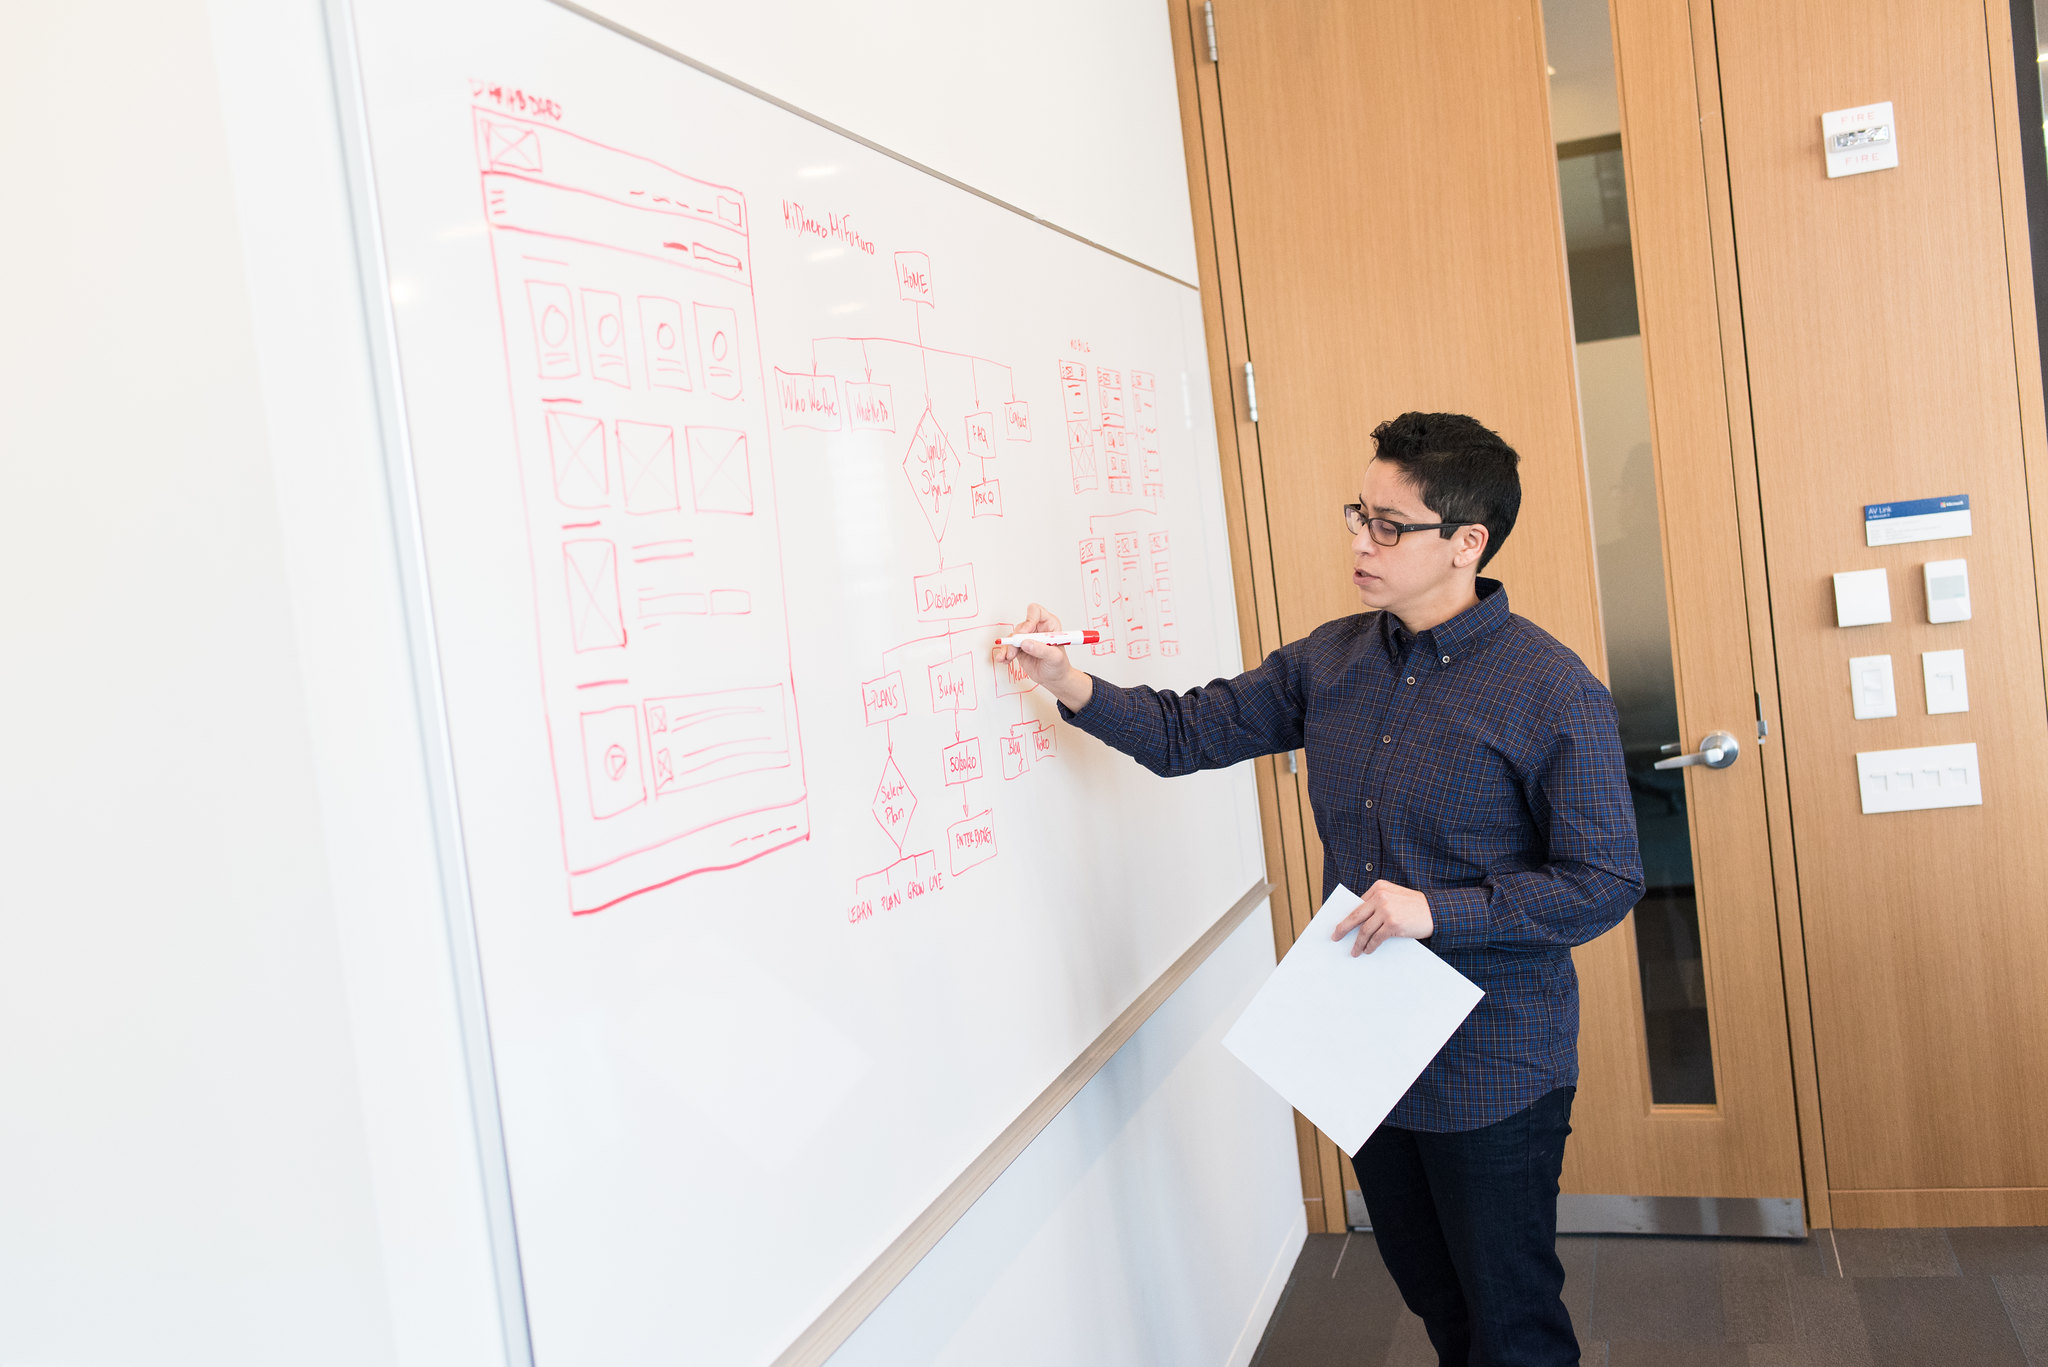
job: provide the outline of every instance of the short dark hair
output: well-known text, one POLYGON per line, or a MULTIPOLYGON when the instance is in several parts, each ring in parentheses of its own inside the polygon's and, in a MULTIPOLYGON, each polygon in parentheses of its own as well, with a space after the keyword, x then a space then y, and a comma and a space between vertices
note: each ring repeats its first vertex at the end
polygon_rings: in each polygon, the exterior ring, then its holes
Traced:
POLYGON ((1519 455, 1498 434, 1464 414, 1408 412, 1382 423, 1371 432, 1376 458, 1396 465, 1417 488, 1425 506, 1440 520, 1483 524, 1490 535, 1477 568, 1483 569, 1505 542, 1517 519, 1521 495, 1518 473, 1519 455))

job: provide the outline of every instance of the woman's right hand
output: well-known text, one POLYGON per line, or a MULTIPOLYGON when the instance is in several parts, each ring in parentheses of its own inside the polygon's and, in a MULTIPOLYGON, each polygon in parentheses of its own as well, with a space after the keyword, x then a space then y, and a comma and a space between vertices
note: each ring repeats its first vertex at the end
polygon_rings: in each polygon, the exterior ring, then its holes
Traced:
MULTIPOLYGON (((1072 666, 1065 648, 1032 641, 1012 646, 995 646, 993 654, 996 663, 1009 667, 1013 681, 1031 680, 1044 688, 1072 711, 1080 711, 1092 696, 1093 680, 1087 673, 1072 666)), ((1010 634, 1047 633, 1063 630, 1059 618, 1041 604, 1031 603, 1010 634)))

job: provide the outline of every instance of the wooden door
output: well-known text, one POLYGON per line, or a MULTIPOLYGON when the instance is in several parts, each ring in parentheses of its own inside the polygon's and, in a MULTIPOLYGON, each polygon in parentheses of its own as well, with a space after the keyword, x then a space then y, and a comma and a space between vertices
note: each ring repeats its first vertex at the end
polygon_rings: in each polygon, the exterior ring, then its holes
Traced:
POLYGON ((2004 0, 1925 0, 1878 8, 1842 1, 1720 0, 1714 4, 1769 572, 1784 690, 1784 726, 1826 1134, 1826 1166, 1838 1224, 1953 1225, 2048 1222, 2048 848, 2048 713, 2038 609, 2040 554, 2029 524, 2029 495, 2040 501, 2043 469, 2028 470, 2026 444, 2041 445, 2037 365, 2017 160, 2014 105, 2004 0), (1968 741, 1979 746, 1982 806, 1863 815, 1854 754, 1968 741), (1819 113, 1889 99, 1897 121, 1898 168, 1830 181, 1823 173, 1819 113), (1869 547, 1863 531, 1864 504, 1968 493, 1974 532, 1967 539, 1869 547), (1833 572, 1883 567, 1889 575, 1893 621, 1850 630, 1835 626, 1828 583, 1833 572), (1847 660, 1880 653, 1894 658, 1898 715, 1860 721, 1851 714, 1847 660), (1966 557, 1974 617, 1941 626, 1927 621, 1920 565, 1966 557), (1968 712, 1928 715, 1919 652, 1960 648, 1967 664, 1968 712))
MULTIPOLYGON (((1683 0, 1613 0, 1610 6, 1638 306, 1645 363, 1681 740, 1689 751, 1708 730, 1727 730, 1749 745, 1775 712, 1775 675, 1756 519, 1753 472, 1736 455, 1748 448, 1741 389, 1745 368, 1726 217, 1725 170, 1711 135, 1718 119, 1710 25, 1683 0)), ((1567 1168, 1567 1190, 1618 1194, 1807 1200, 1809 1221, 1827 1223, 1824 1185, 1804 1186, 1789 1021, 1805 1016, 1796 901, 1780 909, 1774 854, 1789 854, 1790 836, 1783 819, 1784 749, 1765 740, 1724 771, 1688 768, 1685 783, 1716 1091, 1712 1105, 1657 1105, 1649 1085, 1633 922, 1578 952, 1583 989, 1581 1106, 1567 1168)), ((1817 1111, 1809 1097, 1807 1132, 1818 1137, 1817 1111)))
MULTIPOLYGON (((1263 649, 1356 609, 1339 511, 1370 456, 1369 428, 1407 408, 1473 412, 1522 452, 1525 501, 1516 533, 1490 571, 1506 581, 1513 605, 1606 674, 1554 154, 1550 137, 1541 10, 1535 0, 1297 0, 1293 3, 1217 0, 1213 62, 1200 0, 1173 0, 1194 180, 1213 350, 1233 398, 1227 438, 1239 453, 1263 649), (1259 421, 1250 424, 1241 372, 1254 363, 1259 421)), ((1710 1106, 1658 1106, 1651 1100, 1636 957, 1629 924, 1580 951, 1582 1081, 1566 1177, 1569 1191, 1648 1196, 1799 1197, 1801 1175, 1764 778, 1753 749, 1730 770, 1687 770, 1718 1093, 1710 1106)), ((1667 564, 1684 567, 1669 589, 1684 740, 1721 728, 1755 738, 1757 678, 1749 620, 1756 588, 1746 577, 1725 385, 1742 364, 1729 350, 1708 212, 1686 6, 1683 1, 1642 7, 1648 28, 1623 30, 1684 73, 1684 98, 1631 100, 1629 134, 1671 144, 1684 163, 1644 174, 1633 195, 1646 201, 1642 306, 1667 564)), ((1296 934, 1320 897, 1321 853, 1299 773, 1273 775, 1279 833, 1296 934)), ((1334 1197, 1333 1152, 1325 1139, 1303 1170, 1334 1197)), ((1324 1204, 1326 1228, 1339 1228, 1334 1199, 1324 1204)))

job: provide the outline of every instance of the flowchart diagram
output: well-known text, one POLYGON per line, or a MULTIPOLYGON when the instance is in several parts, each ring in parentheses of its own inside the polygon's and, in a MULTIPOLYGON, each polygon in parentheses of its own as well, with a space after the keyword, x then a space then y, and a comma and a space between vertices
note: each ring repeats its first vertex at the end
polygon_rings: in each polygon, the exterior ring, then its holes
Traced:
POLYGON ((1111 508, 1086 514, 1092 535, 1080 541, 1081 599, 1102 639, 1094 654, 1177 654, 1154 374, 1092 365, 1086 340, 1067 343, 1084 358, 1056 360, 1067 442, 1067 469, 1033 458, 1033 416, 1011 363, 940 345, 926 335, 941 311, 933 263, 925 252, 893 254, 898 333, 812 338, 806 370, 776 368, 781 427, 893 437, 901 447, 902 492, 915 502, 929 542, 927 570, 908 569, 906 638, 880 652, 876 673, 859 682, 863 724, 878 735, 870 812, 885 842, 878 865, 853 879, 846 919, 857 924, 943 889, 1001 852, 998 784, 1014 783, 1058 755, 1055 725, 1023 702, 1036 687, 1019 667, 992 664, 988 648, 1003 624, 997 612, 1019 604, 983 604, 973 563, 960 555, 960 519, 976 523, 1005 518, 1004 480, 1061 480, 1074 497, 1111 508))

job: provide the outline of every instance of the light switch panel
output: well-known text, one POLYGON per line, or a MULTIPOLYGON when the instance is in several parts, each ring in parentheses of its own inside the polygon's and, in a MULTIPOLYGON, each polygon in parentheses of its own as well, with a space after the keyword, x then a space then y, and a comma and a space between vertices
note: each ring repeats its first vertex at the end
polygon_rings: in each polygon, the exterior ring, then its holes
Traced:
POLYGON ((1838 627, 1848 627, 1884 623, 1892 621, 1886 569, 1882 568, 1834 573, 1833 579, 1838 627))
POLYGON ((1871 814, 1983 804, 1976 743, 1856 753, 1856 758, 1863 814, 1871 814))
POLYGON ((1969 710, 1964 654, 1962 648, 1922 653, 1923 672, 1928 714, 1959 713, 1969 710))
POLYGON ((1927 562, 1923 567, 1928 617, 1930 623, 1944 623, 1969 620, 1972 615, 1966 559, 1927 562))
POLYGON ((1892 658, 1887 654, 1850 658, 1849 665, 1854 716, 1859 719, 1894 717, 1898 714, 1892 658))

